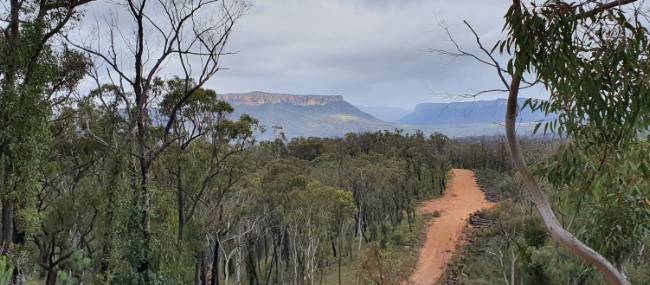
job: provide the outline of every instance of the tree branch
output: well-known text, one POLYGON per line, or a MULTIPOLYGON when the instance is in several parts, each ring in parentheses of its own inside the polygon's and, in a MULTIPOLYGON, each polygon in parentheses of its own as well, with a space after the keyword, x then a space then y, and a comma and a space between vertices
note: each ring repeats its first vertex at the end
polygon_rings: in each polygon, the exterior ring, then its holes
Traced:
POLYGON ((609 3, 598 5, 597 7, 593 9, 576 15, 575 20, 582 19, 594 16, 600 13, 613 8, 626 5, 637 1, 639 0, 616 0, 618 1, 613 1, 609 3))

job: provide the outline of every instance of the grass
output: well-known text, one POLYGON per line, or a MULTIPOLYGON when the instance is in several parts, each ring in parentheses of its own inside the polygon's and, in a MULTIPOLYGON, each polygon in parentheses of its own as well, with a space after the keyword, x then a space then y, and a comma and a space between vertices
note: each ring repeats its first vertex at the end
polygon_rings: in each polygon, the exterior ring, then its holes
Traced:
MULTIPOLYGON (((426 238, 426 230, 428 222, 434 217, 431 215, 421 215, 416 217, 411 230, 409 230, 408 222, 404 221, 389 232, 386 237, 381 238, 381 241, 366 243, 362 244, 361 252, 355 249, 352 258, 345 258, 341 268, 341 284, 376 284, 373 279, 379 280, 378 268, 377 264, 381 264, 383 279, 383 284, 387 285, 392 284, 397 284, 409 277, 415 268, 417 262, 419 250, 426 238), (379 254, 378 256, 371 254, 375 248, 379 254)), ((334 263, 329 269, 324 285, 338 285, 338 267, 334 263)))
MULTIPOLYGON (((419 255, 419 251, 425 241, 427 226, 432 219, 440 216, 440 213, 437 211, 432 214, 417 215, 413 224, 410 229, 406 219, 389 231, 388 235, 384 238, 378 238, 383 241, 363 243, 360 252, 355 246, 351 257, 346 257, 342 259, 341 272, 341 284, 378 284, 371 280, 373 276, 363 268, 364 262, 368 261, 369 254, 371 250, 376 248, 378 250, 384 274, 383 285, 399 284, 410 276, 415 269, 419 255)), ((339 285, 338 273, 338 264, 335 263, 330 266, 322 284, 327 285, 339 285)), ((429 191, 423 191, 423 196, 419 199, 421 203, 441 197, 439 189, 436 188, 429 191)), ((449 172, 445 180, 450 181, 451 176, 449 172)), ((378 280, 376 272, 374 278, 378 280)))

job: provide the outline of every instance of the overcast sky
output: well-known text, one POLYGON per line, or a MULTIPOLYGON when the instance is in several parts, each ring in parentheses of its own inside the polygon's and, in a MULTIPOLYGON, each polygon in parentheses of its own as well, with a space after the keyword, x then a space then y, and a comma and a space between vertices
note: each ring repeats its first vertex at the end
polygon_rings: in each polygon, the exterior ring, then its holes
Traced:
MULTIPOLYGON (((503 23, 503 17, 508 7, 508 0, 281 0, 269 1, 257 0, 239 23, 228 47, 239 53, 223 59, 224 66, 230 69, 219 73, 209 84, 220 92, 241 92, 255 90, 302 94, 331 94, 342 95, 350 102, 363 105, 411 107, 418 103, 457 100, 453 95, 501 87, 493 70, 467 59, 453 59, 447 56, 426 52, 429 48, 451 49, 445 31, 438 24, 439 20, 446 24, 462 46, 470 50, 475 48, 474 40, 461 21, 468 20, 490 47, 500 36, 503 23)), ((500 94, 482 98, 494 98, 500 94)), ((529 94, 536 97, 542 94, 529 94)))
MULTIPOLYGON (((446 25, 462 47, 470 51, 476 51, 475 39, 463 24, 466 19, 477 31, 486 45, 490 47, 502 36, 503 17, 509 5, 509 0, 250 0, 253 4, 236 26, 227 49, 238 53, 222 58, 222 66, 228 69, 221 71, 206 85, 220 93, 259 91, 299 94, 330 95, 343 95, 350 103, 371 106, 388 106, 412 108, 416 103, 454 101, 463 99, 456 95, 502 87, 493 69, 466 58, 454 58, 426 51, 430 49, 454 49, 439 21, 446 25)), ((111 11, 111 6, 96 5, 91 10, 86 25, 93 26, 100 22, 96 18, 111 11)), ((526 95, 536 97, 544 96, 542 91, 527 91, 526 95)), ((504 98, 505 94, 486 95, 478 99, 504 98)))

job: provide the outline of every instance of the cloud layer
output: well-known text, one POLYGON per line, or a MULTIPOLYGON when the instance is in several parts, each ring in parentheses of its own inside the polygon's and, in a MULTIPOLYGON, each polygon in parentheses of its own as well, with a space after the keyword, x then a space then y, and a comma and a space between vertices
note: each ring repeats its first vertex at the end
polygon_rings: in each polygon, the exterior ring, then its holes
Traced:
MULTIPOLYGON (((342 95, 352 103, 373 106, 413 107, 416 103, 460 100, 455 94, 463 94, 501 87, 493 69, 466 58, 454 58, 429 52, 428 49, 454 49, 440 23, 446 25, 459 43, 469 51, 478 52, 474 37, 463 24, 463 20, 469 21, 489 47, 502 36, 503 16, 509 5, 508 0, 273 0, 251 0, 253 4, 237 25, 227 49, 238 53, 222 58, 223 69, 207 85, 221 93, 256 91, 308 94, 342 95)), ((96 18, 113 10, 98 6, 90 10, 89 16, 96 18)), ((174 73, 174 62, 170 61, 166 66, 166 73, 174 73)), ((503 97, 503 93, 483 98, 503 97)), ((89 20, 89 24, 96 24, 97 20, 89 20)))
POLYGON ((449 57, 427 52, 429 48, 452 49, 445 32, 437 22, 445 23, 463 47, 475 51, 474 39, 461 22, 468 20, 488 44, 500 38, 504 15, 509 1, 500 0, 307 0, 256 1, 249 12, 242 19, 232 39, 230 49, 240 52, 223 60, 227 69, 210 83, 212 87, 227 92, 259 90, 306 94, 340 94, 353 103, 369 105, 410 107, 419 102, 447 101, 457 98, 444 94, 459 94, 499 87, 499 83, 492 69, 477 64, 468 59, 449 57))

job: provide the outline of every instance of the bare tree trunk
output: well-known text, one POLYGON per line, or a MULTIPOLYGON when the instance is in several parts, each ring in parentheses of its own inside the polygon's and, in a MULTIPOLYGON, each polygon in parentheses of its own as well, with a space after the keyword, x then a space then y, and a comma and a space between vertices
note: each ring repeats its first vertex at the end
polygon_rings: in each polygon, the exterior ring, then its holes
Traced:
MULTIPOLYGON (((276 246, 275 243, 275 238, 273 235, 272 240, 272 242, 273 250, 268 271, 265 280, 264 284, 267 285, 268 285, 271 278, 272 272, 273 274, 273 269, 275 269, 277 261, 276 254, 277 256, 277 248, 280 246, 276 246)), ((276 271, 277 273, 277 268, 276 271)))
POLYGON ((8 248, 8 245, 13 242, 13 227, 14 205, 10 198, 5 198, 2 203, 2 227, 1 238, 3 247, 8 248))
POLYGON ((58 269, 55 267, 57 266, 52 266, 52 267, 48 269, 48 271, 45 285, 56 285, 57 283, 57 279, 58 269))
POLYGON ((179 156, 181 155, 178 153, 176 174, 177 184, 177 200, 178 222, 178 241, 182 241, 184 233, 185 225, 186 221, 185 218, 185 214, 184 210, 185 206, 184 196, 182 184, 182 169, 179 156))
POLYGON ((232 253, 233 255, 234 251, 230 251, 227 255, 224 250, 224 284, 227 285, 229 284, 230 272, 230 268, 232 253))
MULTIPOLYGON (((518 108, 517 101, 522 74, 522 70, 516 70, 512 78, 507 105, 506 120, 506 135, 510 151, 514 166, 520 174, 530 198, 535 205, 542 218, 545 225, 551 234, 554 240, 562 245, 573 254, 579 257, 586 262, 594 266, 604 275, 608 282, 612 284, 626 285, 630 284, 624 275, 620 272, 606 259, 601 255, 580 241, 569 232, 565 230, 559 222, 545 195, 539 187, 536 181, 529 172, 520 148, 516 135, 515 127, 518 108)), ((519 6, 519 0, 514 0, 513 5, 519 6)))
MULTIPOLYGON (((4 92, 16 92, 16 77, 18 70, 18 61, 21 57, 19 55, 20 51, 19 47, 20 43, 20 15, 21 1, 15 0, 10 0, 10 21, 7 28, 9 31, 4 32, 9 36, 4 40, 9 44, 8 54, 5 55, 5 58, 8 62, 7 69, 4 73, 4 82, 3 86, 4 92)), ((14 230, 14 203, 12 198, 7 198, 3 201, 2 218, 2 227, 1 238, 4 247, 13 242, 14 230)), ((9 194, 11 191, 8 181, 8 173, 4 172, 3 186, 7 186, 4 194, 9 194)), ((2 164, 3 170, 7 172, 6 165, 2 164)), ((18 96, 16 93, 12 96, 18 96)))
POLYGON ((513 248, 511 246, 510 250, 511 256, 510 279, 510 284, 515 284, 515 270, 517 258, 515 255, 513 248))
POLYGON ((241 234, 240 232, 237 238, 237 249, 236 253, 237 253, 235 261, 236 267, 236 273, 235 271, 236 277, 236 284, 239 285, 241 284, 241 261, 242 257, 241 246, 241 234))
POLYGON ((341 229, 340 230, 338 240, 339 238, 339 253, 337 257, 338 257, 338 285, 341 285, 341 275, 342 249, 343 230, 342 229, 343 225, 341 225, 341 229))
POLYGON ((205 253, 203 250, 200 254, 200 270, 201 274, 200 275, 201 285, 207 285, 208 281, 207 276, 207 267, 205 257, 205 253))
MULTIPOLYGON (((141 193, 140 196, 141 202, 139 206, 141 207, 140 212, 140 221, 142 244, 142 255, 139 266, 138 272, 142 277, 145 285, 151 284, 150 276, 151 270, 150 252, 151 248, 150 215, 150 195, 148 186, 148 178, 149 170, 147 165, 141 165, 141 178, 140 189, 141 193)), ((140 163, 145 163, 143 158, 140 163)))
POLYGON ((111 258, 114 247, 114 220, 116 204, 115 198, 115 194, 117 187, 122 165, 122 154, 118 153, 116 158, 111 161, 108 184, 106 185, 107 194, 106 217, 106 221, 104 233, 105 237, 102 247, 100 266, 100 272, 105 284, 111 284, 111 258))
POLYGON ((194 285, 200 285, 200 266, 198 258, 197 259, 195 262, 194 279, 194 285))
POLYGON ((358 218, 357 233, 358 231, 358 251, 362 250, 361 249, 362 235, 362 215, 361 215, 363 207, 363 203, 362 205, 360 201, 360 206, 358 218))
POLYGON ((220 250, 219 246, 218 237, 215 239, 215 243, 213 253, 213 257, 211 273, 211 285, 219 285, 219 262, 220 250))

